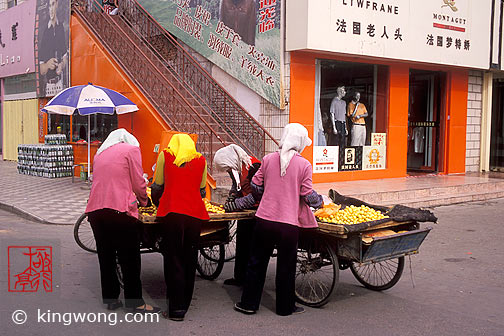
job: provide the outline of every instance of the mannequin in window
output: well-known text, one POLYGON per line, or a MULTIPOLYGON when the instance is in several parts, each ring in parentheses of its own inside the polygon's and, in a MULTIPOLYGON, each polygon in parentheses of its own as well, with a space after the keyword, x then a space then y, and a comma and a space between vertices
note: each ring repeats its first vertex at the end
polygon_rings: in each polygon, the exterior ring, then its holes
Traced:
POLYGON ((366 126, 364 118, 368 116, 367 110, 364 104, 360 103, 360 93, 356 92, 353 96, 351 101, 348 105, 347 110, 347 115, 352 122, 351 146, 364 146, 366 139, 366 126))
POLYGON ((345 96, 346 92, 344 85, 337 88, 337 92, 336 96, 332 99, 330 107, 330 117, 332 129, 332 133, 329 137, 329 146, 339 146, 341 151, 345 144, 345 140, 347 134, 345 112, 346 114, 346 102, 342 98, 345 96))

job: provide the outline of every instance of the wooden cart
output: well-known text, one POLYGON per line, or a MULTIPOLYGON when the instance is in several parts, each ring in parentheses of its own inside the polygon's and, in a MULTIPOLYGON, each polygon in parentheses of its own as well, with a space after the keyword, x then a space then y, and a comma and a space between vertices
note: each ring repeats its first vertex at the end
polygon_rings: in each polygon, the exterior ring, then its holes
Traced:
POLYGON ((397 222, 391 220, 368 228, 353 231, 350 226, 338 224, 319 223, 319 228, 315 230, 307 230, 301 234, 299 243, 296 276, 296 296, 298 301, 303 304, 314 307, 320 307, 329 302, 331 296, 337 289, 339 277, 339 271, 349 268, 358 281, 367 288, 378 291, 389 289, 398 282, 403 272, 405 256, 417 253, 419 247, 431 229, 431 226, 420 230, 420 225, 415 221, 397 222), (386 229, 391 230, 388 236, 369 238, 365 236, 369 233, 376 232, 386 229))
MULTIPOLYGON (((229 243, 230 239, 229 228, 231 222, 242 219, 251 218, 255 215, 255 210, 244 210, 244 211, 220 214, 216 213, 209 213, 210 220, 204 223, 201 232, 201 239, 199 243, 199 251, 197 269, 202 278, 213 280, 219 276, 223 268, 225 261, 225 244, 229 243)), ((140 253, 147 253, 160 252, 159 244, 160 240, 157 230, 156 216, 139 215, 139 220, 143 225, 140 253)), ((82 214, 74 226, 74 238, 79 246, 85 250, 91 252, 96 253, 96 245, 91 227, 87 219, 87 214, 82 214)), ((121 270, 118 270, 119 275, 121 270)))
MULTIPOLYGON (((414 221, 397 222, 391 220, 360 230, 352 230, 352 227, 340 224, 319 223, 319 229, 301 230, 298 248, 295 291, 297 299, 300 303, 314 307, 320 307, 326 304, 337 288, 339 279, 339 271, 349 268, 358 281, 369 289, 379 291, 391 288, 398 282, 403 272, 405 256, 417 253, 420 246, 432 227, 421 229, 420 224, 414 221), (372 238, 369 242, 364 239, 365 234, 383 229, 391 229, 398 233, 382 237, 372 238)), ((255 214, 254 210, 220 214, 211 213, 209 222, 205 223, 202 229, 197 268, 200 275, 206 279, 212 280, 220 276, 225 260, 225 246, 229 241, 229 223, 234 220, 252 218, 255 214)), ((156 233, 155 217, 141 216, 140 219, 144 225, 144 235, 142 239, 141 253, 159 252, 159 238, 156 233)), ((94 238, 86 214, 79 218, 74 228, 74 236, 78 245, 87 251, 96 252, 94 238)), ((117 270, 121 278, 120 269, 117 270)))

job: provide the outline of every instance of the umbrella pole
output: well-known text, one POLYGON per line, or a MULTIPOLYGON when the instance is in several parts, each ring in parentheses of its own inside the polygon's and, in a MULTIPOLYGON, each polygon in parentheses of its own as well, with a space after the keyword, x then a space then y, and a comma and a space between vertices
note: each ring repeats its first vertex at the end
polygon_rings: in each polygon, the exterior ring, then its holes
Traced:
POLYGON ((87 147, 88 145, 87 158, 88 165, 87 168, 87 182, 89 186, 90 173, 91 169, 90 164, 90 114, 88 114, 88 125, 87 134, 88 142, 87 147))

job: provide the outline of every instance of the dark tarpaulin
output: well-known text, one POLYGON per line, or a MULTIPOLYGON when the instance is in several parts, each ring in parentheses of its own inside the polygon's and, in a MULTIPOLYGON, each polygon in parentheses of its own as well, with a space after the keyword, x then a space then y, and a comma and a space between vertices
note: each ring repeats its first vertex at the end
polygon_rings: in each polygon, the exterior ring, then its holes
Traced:
POLYGON ((390 217, 379 220, 350 225, 340 224, 343 225, 348 232, 355 232, 387 222, 391 220, 398 222, 412 221, 421 222, 437 222, 437 218, 431 211, 422 209, 409 207, 402 205, 394 205, 392 208, 388 207, 370 204, 358 199, 341 195, 336 191, 330 188, 329 193, 329 198, 336 204, 341 204, 343 208, 350 205, 359 206, 364 205, 379 211, 390 217))

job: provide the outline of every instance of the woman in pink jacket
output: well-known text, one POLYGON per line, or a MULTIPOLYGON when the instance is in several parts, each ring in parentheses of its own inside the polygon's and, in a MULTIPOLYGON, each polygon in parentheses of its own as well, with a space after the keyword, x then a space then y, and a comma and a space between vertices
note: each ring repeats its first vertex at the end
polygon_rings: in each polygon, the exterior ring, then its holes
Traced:
POLYGON ((309 206, 317 208, 322 205, 322 197, 312 189, 312 165, 300 155, 306 146, 312 145, 305 126, 292 122, 285 127, 278 151, 264 157, 260 168, 252 179, 252 186, 257 199, 261 198, 256 215, 257 219, 253 239, 251 256, 249 260, 241 302, 235 303, 235 310, 247 314, 253 314, 258 310, 264 285, 268 263, 273 250, 276 246, 278 254, 276 276, 276 314, 283 316, 304 312, 303 308, 295 306, 295 276, 299 228, 316 228, 317 222, 309 206))
POLYGON ((86 211, 95 237, 100 268, 102 295, 103 302, 109 310, 116 310, 124 305, 119 299, 120 287, 116 272, 116 254, 123 274, 125 304, 127 308, 132 308, 133 312, 159 312, 160 308, 150 306, 145 303, 142 297, 142 287, 140 278, 141 262, 137 220, 138 216, 137 199, 142 206, 147 206, 148 200, 143 173, 139 143, 135 137, 122 128, 112 131, 98 150, 93 163, 93 182, 86 211))

